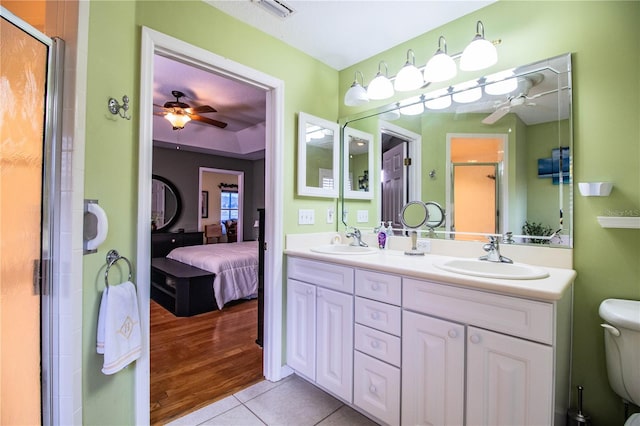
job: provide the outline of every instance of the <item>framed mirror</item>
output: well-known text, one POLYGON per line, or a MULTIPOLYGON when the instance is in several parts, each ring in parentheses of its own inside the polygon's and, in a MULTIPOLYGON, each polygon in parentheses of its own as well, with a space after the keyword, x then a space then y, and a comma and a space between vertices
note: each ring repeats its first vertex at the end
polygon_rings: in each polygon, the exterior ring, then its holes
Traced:
MULTIPOLYGON (((397 135, 399 128, 420 136, 421 150, 417 160, 411 157, 411 142, 399 141, 400 145, 407 145, 402 180, 406 187, 402 192, 409 195, 408 201, 432 201, 444 207, 444 221, 435 231, 438 238, 486 241, 486 235, 512 232, 514 244, 543 244, 547 246, 571 248, 573 235, 573 167, 571 54, 565 54, 488 75, 444 88, 427 88, 423 94, 411 102, 401 101, 341 119, 343 128, 355 127, 374 132, 374 137, 382 141, 374 154, 374 171, 380 171, 385 147, 383 134, 375 133, 382 123, 392 123, 397 135), (492 222, 486 226, 464 223, 468 218, 475 219, 481 205, 492 222), (482 198, 457 199, 458 196, 479 194, 469 184, 487 183, 487 196, 482 198), (404 114, 406 107, 421 103, 423 112, 417 115, 404 114), (534 236, 529 232, 540 232, 546 235, 534 236)), ((397 218, 404 204, 397 202, 395 210, 386 212, 381 208, 371 219, 372 224, 397 218)), ((374 194, 374 204, 382 205, 383 194, 374 194)), ((344 208, 351 209, 346 198, 344 208)))
POLYGON ((373 135, 368 133, 351 128, 345 128, 343 134, 343 141, 344 157, 343 162, 345 173, 344 172, 343 190, 344 198, 353 199, 373 199, 375 186, 372 181, 374 176, 373 163, 373 135))
POLYGON ((303 196, 334 198, 339 198, 339 189, 338 185, 340 168, 339 158, 340 142, 338 124, 300 111, 298 118, 298 183, 297 194, 303 196))
POLYGON ((175 185, 165 178, 157 175, 152 175, 151 228, 152 232, 167 232, 178 220, 182 210, 182 204, 180 195, 175 185))

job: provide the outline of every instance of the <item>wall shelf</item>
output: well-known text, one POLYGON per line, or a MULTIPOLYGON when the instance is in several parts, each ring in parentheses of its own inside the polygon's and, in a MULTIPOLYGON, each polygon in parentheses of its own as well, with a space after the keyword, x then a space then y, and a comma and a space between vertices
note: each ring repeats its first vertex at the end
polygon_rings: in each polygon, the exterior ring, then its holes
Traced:
POLYGON ((625 217, 603 216, 598 216, 597 219, 600 225, 604 228, 625 228, 640 229, 640 217, 625 217))

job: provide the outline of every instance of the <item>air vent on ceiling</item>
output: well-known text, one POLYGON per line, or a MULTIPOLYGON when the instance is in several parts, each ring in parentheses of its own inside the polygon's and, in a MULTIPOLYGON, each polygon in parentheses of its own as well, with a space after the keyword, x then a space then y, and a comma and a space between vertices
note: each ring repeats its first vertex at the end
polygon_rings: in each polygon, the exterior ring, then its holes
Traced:
POLYGON ((252 0, 253 2, 279 17, 284 18, 288 17, 296 11, 284 2, 280 0, 252 0))

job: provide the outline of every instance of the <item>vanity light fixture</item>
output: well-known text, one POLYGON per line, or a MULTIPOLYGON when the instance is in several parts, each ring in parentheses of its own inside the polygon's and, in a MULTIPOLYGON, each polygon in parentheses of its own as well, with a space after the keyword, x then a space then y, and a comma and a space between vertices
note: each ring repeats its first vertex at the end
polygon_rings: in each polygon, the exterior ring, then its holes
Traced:
POLYGON ((448 55, 445 36, 438 37, 438 48, 435 53, 424 66, 419 67, 415 66, 415 55, 412 49, 407 50, 407 61, 396 76, 389 77, 387 64, 383 61, 379 62, 377 75, 371 82, 366 90, 366 99, 363 93, 365 87, 364 82, 358 83, 357 74, 363 75, 357 71, 352 85, 345 94, 344 103, 348 106, 359 106, 370 100, 382 100, 392 97, 396 91, 410 91, 422 88, 429 84, 448 80, 458 75, 455 60, 460 60, 459 69, 466 71, 477 71, 488 67, 497 63, 497 51, 495 45, 500 44, 502 40, 489 41, 485 39, 483 21, 476 21, 476 35, 462 53, 448 55), (384 63, 386 73, 382 74, 381 67, 384 63))
POLYGON ((395 79, 394 85, 395 91, 411 91, 419 89, 425 83, 421 72, 415 65, 415 55, 412 49, 407 50, 407 61, 403 67, 398 73, 395 79))
POLYGON ((512 92, 516 90, 518 86, 517 78, 513 77, 515 75, 513 69, 511 69, 490 75, 485 78, 487 83, 484 88, 485 92, 490 95, 504 95, 512 92))
POLYGON ((460 103, 469 103, 474 102, 478 100, 482 97, 482 89, 478 87, 476 81, 472 81, 460 84, 453 87, 454 94, 452 95, 453 101, 460 103))
POLYGON ((434 92, 430 93, 431 99, 426 100, 424 103, 425 107, 430 108, 428 109, 436 110, 448 108, 451 104, 451 96, 449 93, 448 89, 441 89, 434 92))
POLYGON ((440 36, 438 42, 438 48, 435 53, 427 63, 424 70, 424 80, 427 82, 440 82, 448 80, 454 77, 457 73, 456 65, 452 57, 447 54, 446 39, 442 36, 440 36))
POLYGON ((476 28, 476 34, 472 41, 464 50, 460 59, 460 69, 467 71, 475 71, 487 68, 497 62, 497 51, 493 43, 485 39, 484 32, 484 26, 481 21, 477 21, 476 28))
POLYGON ((369 101, 366 89, 363 87, 364 83, 364 79, 363 74, 359 71, 354 72, 354 81, 349 89, 345 95, 344 102, 346 106, 358 106, 364 104, 369 101), (358 83, 357 78, 359 74, 362 84, 358 83))
POLYGON ((401 115, 405 115, 410 116, 423 114, 424 110, 424 96, 417 97, 411 98, 404 102, 400 104, 400 108, 399 110, 401 115))
POLYGON ((369 99, 376 100, 381 100, 389 98, 394 95, 394 90, 393 86, 391 82, 387 76, 388 72, 388 68, 386 62, 380 61, 378 68, 378 72, 375 78, 372 80, 367 89, 367 94, 369 99), (384 66, 386 71, 384 75, 382 74, 381 69, 382 64, 384 66))
POLYGON ((179 130, 184 128, 184 126, 192 119, 186 114, 181 111, 176 111, 174 112, 170 112, 163 117, 168 120, 172 125, 174 130, 179 130))

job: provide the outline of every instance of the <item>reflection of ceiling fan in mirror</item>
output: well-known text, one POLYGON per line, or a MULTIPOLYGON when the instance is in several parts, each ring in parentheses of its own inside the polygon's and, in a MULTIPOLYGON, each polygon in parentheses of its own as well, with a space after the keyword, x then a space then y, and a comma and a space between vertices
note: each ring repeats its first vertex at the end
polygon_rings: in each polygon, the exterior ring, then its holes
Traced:
POLYGON ((508 96, 506 100, 502 101, 496 101, 495 106, 494 105, 495 111, 483 119, 482 123, 491 125, 495 123, 514 109, 522 107, 536 106, 536 104, 533 100, 547 94, 557 92, 557 90, 549 91, 533 95, 529 95, 531 88, 541 83, 544 78, 542 74, 537 73, 525 77, 520 80, 522 87, 520 93, 514 96, 508 96))
POLYGON ((218 111, 209 105, 205 105, 193 107, 185 103, 180 101, 180 98, 185 97, 185 93, 175 90, 170 93, 177 99, 174 101, 168 101, 162 106, 154 104, 155 107, 163 110, 154 114, 164 116, 172 125, 174 130, 178 130, 184 128, 185 124, 192 120, 222 128, 226 127, 227 123, 219 121, 200 115, 204 113, 214 113, 218 111))

